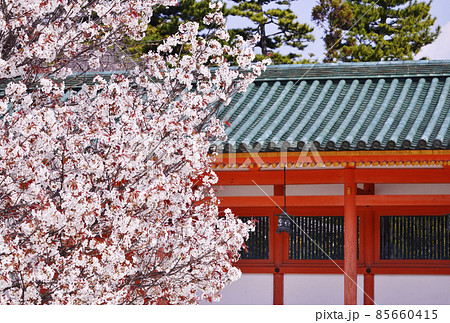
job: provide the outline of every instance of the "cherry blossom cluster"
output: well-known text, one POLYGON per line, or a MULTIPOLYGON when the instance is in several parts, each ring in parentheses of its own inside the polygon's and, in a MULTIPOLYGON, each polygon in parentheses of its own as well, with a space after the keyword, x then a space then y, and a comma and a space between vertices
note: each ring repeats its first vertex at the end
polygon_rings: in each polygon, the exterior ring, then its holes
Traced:
POLYGON ((228 210, 221 210, 213 188, 218 179, 211 167, 210 142, 225 137, 222 122, 216 118, 217 112, 237 92, 244 91, 269 62, 252 63, 254 55, 252 49, 257 39, 247 40, 240 39, 233 45, 225 44, 229 37, 218 3, 211 3, 212 12, 203 19, 215 29, 203 36, 198 35, 198 24, 190 22, 181 26, 178 33, 166 39, 155 52, 150 52, 132 61, 134 68, 118 73, 90 73, 89 69, 101 69, 101 56, 126 38, 140 39, 156 5, 175 5, 174 0, 3 0, 0 15, 0 304, 196 304, 200 299, 218 300, 224 286, 239 278, 241 272, 233 266, 253 224, 242 222, 228 210), (77 74, 71 69, 84 59, 90 62, 86 71, 77 74), (232 66, 230 58, 238 65, 232 66))

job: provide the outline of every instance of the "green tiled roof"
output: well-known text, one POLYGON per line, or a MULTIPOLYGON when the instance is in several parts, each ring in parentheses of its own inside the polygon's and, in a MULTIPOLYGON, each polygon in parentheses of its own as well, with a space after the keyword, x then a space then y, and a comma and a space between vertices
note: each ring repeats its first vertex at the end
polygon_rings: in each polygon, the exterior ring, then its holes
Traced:
POLYGON ((301 150, 305 145, 314 144, 318 150, 385 150, 408 149, 450 149, 450 61, 408 61, 403 62, 351 63, 330 64, 270 66, 256 82, 251 85, 246 93, 234 95, 230 105, 219 110, 219 118, 229 122, 231 126, 226 131, 229 139, 225 142, 215 142, 216 146, 243 151, 254 149, 268 151, 284 148, 291 150, 301 150))

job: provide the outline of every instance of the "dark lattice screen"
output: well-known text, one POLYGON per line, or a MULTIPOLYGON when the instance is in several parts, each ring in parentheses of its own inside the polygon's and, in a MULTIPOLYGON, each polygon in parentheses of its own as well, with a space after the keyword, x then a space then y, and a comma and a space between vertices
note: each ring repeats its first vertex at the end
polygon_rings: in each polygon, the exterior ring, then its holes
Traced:
POLYGON ((255 231, 249 233, 249 238, 246 242, 247 250, 241 251, 241 259, 269 259, 269 217, 240 217, 241 220, 246 221, 251 220, 255 220, 256 224, 255 231))
POLYGON ((415 259, 444 260, 450 260, 450 231, 448 225, 448 216, 380 216, 380 259, 415 259))
MULTIPOLYGON (((293 229, 293 233, 290 238, 289 258, 296 260, 314 260, 329 259, 327 255, 335 260, 344 259, 344 216, 298 216, 293 218, 294 222, 293 229)), ((358 219, 358 255, 359 253, 359 217, 358 219)))

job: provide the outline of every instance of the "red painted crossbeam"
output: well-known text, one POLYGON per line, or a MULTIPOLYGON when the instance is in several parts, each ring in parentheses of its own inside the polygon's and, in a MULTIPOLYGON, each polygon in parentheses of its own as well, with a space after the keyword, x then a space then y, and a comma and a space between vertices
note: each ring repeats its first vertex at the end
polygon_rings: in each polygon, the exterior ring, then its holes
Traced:
MULTIPOLYGON (((422 169, 418 168, 400 169, 380 169, 355 169, 355 182, 360 183, 450 183, 450 168, 436 168, 422 169)), ((241 171, 215 171, 218 175, 219 179, 218 185, 282 185, 284 181, 283 170, 252 171, 246 170, 241 171)), ((344 169, 325 169, 307 170, 286 170, 286 185, 307 184, 335 184, 344 182, 344 169)))
MULTIPOLYGON (((450 195, 356 195, 356 205, 359 206, 450 206, 450 195)), ((256 207, 275 207, 284 205, 284 197, 280 196, 249 196, 245 197, 241 196, 228 196, 226 197, 220 197, 221 202, 220 206, 224 208, 243 207, 255 208, 256 207)), ((330 196, 288 196, 286 202, 289 207, 327 206, 344 206, 344 196, 332 195, 330 196)))

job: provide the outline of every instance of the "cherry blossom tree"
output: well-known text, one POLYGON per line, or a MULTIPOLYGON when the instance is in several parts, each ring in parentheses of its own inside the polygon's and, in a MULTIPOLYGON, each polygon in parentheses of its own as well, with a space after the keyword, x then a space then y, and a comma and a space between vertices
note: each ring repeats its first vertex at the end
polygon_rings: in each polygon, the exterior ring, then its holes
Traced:
POLYGON ((125 39, 137 40, 142 37, 155 6, 176 4, 175 0, 0 0, 0 304, 193 304, 202 299, 219 300, 222 288, 239 277, 241 272, 233 266, 253 224, 239 221, 229 210, 221 212, 212 185, 217 181, 208 152, 210 140, 224 138, 223 123, 214 116, 221 104, 227 104, 234 93, 245 89, 264 68, 267 62, 252 63, 254 56, 252 48, 258 39, 240 40, 232 47, 223 44, 229 38, 218 2, 210 5, 217 10, 205 17, 204 22, 213 28, 200 37, 197 23, 184 24, 156 50, 131 61, 123 54, 125 39), (108 77, 103 73, 91 74, 102 69, 105 55, 114 55, 126 70, 108 77), (232 57, 239 65, 232 68, 225 57, 232 57), (77 91, 65 84, 81 83, 77 91))

